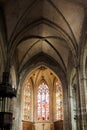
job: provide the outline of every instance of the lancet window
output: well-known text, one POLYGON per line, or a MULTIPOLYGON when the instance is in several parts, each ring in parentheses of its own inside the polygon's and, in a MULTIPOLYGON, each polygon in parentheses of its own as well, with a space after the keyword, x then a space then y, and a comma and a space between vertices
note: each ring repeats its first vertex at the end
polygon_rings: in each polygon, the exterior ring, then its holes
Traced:
POLYGON ((31 99, 32 101, 31 94, 31 85, 29 81, 30 80, 27 80, 24 85, 24 98, 23 96, 24 100, 23 110, 24 116, 23 114, 24 120, 30 121, 28 120, 31 120, 31 99))
POLYGON ((62 85, 59 79, 58 79, 56 83, 56 120, 63 120, 63 96, 62 85))
POLYGON ((47 82, 42 81, 44 82, 40 82, 42 83, 38 86, 37 99, 37 116, 39 121, 42 120, 49 120, 50 116, 49 118, 49 88, 46 83, 47 82))

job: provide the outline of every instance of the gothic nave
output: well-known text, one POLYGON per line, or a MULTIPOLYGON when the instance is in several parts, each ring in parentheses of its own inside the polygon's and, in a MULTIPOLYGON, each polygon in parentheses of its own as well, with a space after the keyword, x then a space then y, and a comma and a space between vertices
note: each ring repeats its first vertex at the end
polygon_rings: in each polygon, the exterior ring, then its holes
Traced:
POLYGON ((0 130, 87 130, 87 0, 0 0, 0 130))

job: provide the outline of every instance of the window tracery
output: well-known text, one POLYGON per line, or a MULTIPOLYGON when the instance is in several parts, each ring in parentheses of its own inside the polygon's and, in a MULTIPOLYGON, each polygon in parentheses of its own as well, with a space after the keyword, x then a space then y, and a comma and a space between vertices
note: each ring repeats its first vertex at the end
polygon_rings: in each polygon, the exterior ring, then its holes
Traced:
POLYGON ((60 80, 58 79, 56 79, 55 84, 55 97, 54 95, 53 100, 52 97, 50 97, 50 95, 49 86, 47 84, 45 80, 41 80, 39 85, 38 86, 36 91, 35 89, 36 93, 35 91, 36 95, 36 98, 33 98, 33 94, 32 96, 34 90, 32 89, 32 85, 30 81, 30 79, 27 79, 25 83, 24 81, 23 89, 24 87, 23 92, 23 120, 27 121, 31 121, 33 118, 33 109, 34 105, 33 104, 33 99, 34 101, 34 102, 36 105, 35 104, 36 108, 34 115, 35 113, 36 115, 36 117, 38 121, 49 121, 50 119, 50 102, 49 104, 50 98, 51 98, 52 99, 52 102, 53 102, 55 98, 55 106, 51 106, 54 107, 51 109, 55 109, 54 112, 55 110, 53 117, 54 118, 56 119, 54 120, 63 120, 63 95, 62 84, 60 80), (55 114, 55 118, 54 116, 55 114))
POLYGON ((37 95, 37 116, 39 121, 42 120, 47 120, 48 122, 49 118, 49 89, 46 83, 44 82, 43 82, 39 85, 37 95))
POLYGON ((27 121, 31 120, 31 85, 29 81, 30 80, 27 80, 24 85, 24 104, 23 105, 24 109, 23 107, 24 115, 24 120, 29 120, 27 121))
POLYGON ((63 120, 63 96, 62 85, 59 79, 58 79, 56 83, 56 120, 63 120))

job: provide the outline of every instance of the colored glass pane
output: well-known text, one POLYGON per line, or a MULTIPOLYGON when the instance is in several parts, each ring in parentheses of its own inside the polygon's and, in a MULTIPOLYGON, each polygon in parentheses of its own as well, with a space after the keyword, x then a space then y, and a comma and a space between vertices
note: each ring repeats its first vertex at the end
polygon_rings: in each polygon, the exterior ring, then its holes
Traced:
POLYGON ((37 109, 38 111, 37 110, 38 120, 49 120, 49 89, 47 85, 47 83, 46 85, 43 81, 39 86, 38 88, 37 101, 38 105, 37 103, 37 109))
POLYGON ((31 97, 30 88, 30 84, 28 80, 27 81, 24 86, 24 103, 23 108, 24 106, 24 120, 30 120, 31 113, 30 109, 31 103, 31 97))
POLYGON ((56 120, 63 120, 63 98, 62 85, 59 79, 56 83, 56 120))

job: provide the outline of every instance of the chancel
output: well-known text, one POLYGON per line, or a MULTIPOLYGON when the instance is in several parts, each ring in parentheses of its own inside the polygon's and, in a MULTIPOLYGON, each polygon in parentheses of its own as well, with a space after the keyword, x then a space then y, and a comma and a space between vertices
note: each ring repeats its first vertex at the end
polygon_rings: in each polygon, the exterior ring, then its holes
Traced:
POLYGON ((87 0, 0 0, 0 130, 87 130, 87 0))

